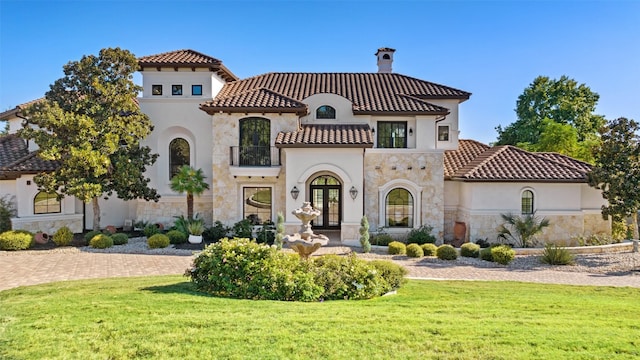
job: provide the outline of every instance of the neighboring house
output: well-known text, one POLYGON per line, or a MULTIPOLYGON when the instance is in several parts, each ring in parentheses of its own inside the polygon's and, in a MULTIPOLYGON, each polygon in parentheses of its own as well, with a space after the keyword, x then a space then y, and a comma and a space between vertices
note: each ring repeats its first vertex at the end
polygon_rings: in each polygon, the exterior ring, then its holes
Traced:
MULTIPOLYGON (((339 230, 341 240, 347 243, 357 243, 360 218, 366 214, 373 230, 383 226, 388 233, 406 234, 410 229, 430 225, 439 239, 452 239, 454 222, 464 222, 467 228, 466 239, 495 238, 502 213, 535 213, 550 218, 552 225, 542 236, 546 239, 566 239, 574 235, 609 232, 609 222, 601 219, 600 208, 604 201, 598 192, 585 183, 589 165, 558 154, 532 153, 510 146, 491 147, 471 140, 459 140, 458 106, 472 95, 465 91, 391 72, 395 49, 381 48, 376 54, 379 73, 269 73, 239 80, 215 58, 190 50, 182 50, 139 58, 144 90, 139 100, 140 109, 152 119, 154 130, 144 143, 160 155, 156 164, 147 172, 162 197, 159 203, 140 201, 118 204, 120 211, 105 205, 104 213, 117 212, 120 218, 112 224, 120 225, 126 217, 168 223, 186 211, 184 196, 170 191, 169 180, 178 167, 185 164, 204 170, 211 189, 196 199, 196 209, 208 223, 218 220, 230 225, 242 219, 249 219, 256 224, 275 220, 278 211, 284 214, 287 233, 298 231, 299 221, 291 212, 308 200, 322 213, 313 223, 316 231, 339 230)), ((4 112, 0 119, 13 121, 4 112)))

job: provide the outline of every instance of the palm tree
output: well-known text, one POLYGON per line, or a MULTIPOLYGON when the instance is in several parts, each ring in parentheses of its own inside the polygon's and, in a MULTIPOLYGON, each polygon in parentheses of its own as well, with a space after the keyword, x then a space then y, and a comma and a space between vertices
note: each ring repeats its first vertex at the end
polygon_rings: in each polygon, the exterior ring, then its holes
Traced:
POLYGON ((542 232, 542 230, 550 225, 549 219, 544 218, 540 218, 533 213, 520 216, 509 213, 500 215, 505 222, 498 230, 498 237, 507 241, 511 239, 516 242, 516 246, 528 247, 532 245, 536 234, 542 232))
POLYGON ((187 193, 187 216, 189 220, 193 220, 193 199, 194 195, 199 195, 209 188, 208 184, 203 180, 206 178, 203 173, 202 169, 195 169, 187 165, 185 165, 180 168, 178 172, 171 180, 170 186, 172 190, 181 193, 187 193))

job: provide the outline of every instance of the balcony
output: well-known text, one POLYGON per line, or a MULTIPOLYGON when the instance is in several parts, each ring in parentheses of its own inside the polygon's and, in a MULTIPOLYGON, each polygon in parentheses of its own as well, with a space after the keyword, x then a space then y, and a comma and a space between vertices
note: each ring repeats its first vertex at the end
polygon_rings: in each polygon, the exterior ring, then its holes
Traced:
POLYGON ((230 150, 230 170, 232 175, 237 176, 278 176, 281 168, 280 157, 280 151, 277 147, 263 146, 233 146, 230 150))

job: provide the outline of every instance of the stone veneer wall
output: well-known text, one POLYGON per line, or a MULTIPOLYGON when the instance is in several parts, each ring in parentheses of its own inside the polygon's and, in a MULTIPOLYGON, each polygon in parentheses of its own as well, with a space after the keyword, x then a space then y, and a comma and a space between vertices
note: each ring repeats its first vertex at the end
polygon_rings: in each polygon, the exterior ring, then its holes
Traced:
POLYGON ((285 197, 287 193, 285 186, 285 158, 281 158, 282 167, 278 177, 244 176, 235 177, 230 174, 230 148, 239 144, 239 120, 248 117, 262 117, 271 120, 271 144, 273 145, 278 132, 285 130, 289 131, 297 129, 297 116, 293 114, 284 114, 280 115, 268 114, 264 115, 260 114, 224 114, 213 115, 213 155, 212 160, 213 164, 212 187, 213 198, 212 219, 221 221, 227 225, 231 225, 242 219, 241 194, 240 185, 273 186, 273 217, 275 222, 277 212, 285 212, 285 197))
POLYGON ((415 219, 415 225, 423 224, 432 226, 434 235, 441 241, 444 235, 444 221, 445 217, 444 204, 444 179, 443 152, 436 152, 432 153, 388 150, 388 152, 376 151, 369 151, 365 152, 364 167, 365 197, 365 211, 372 229, 379 227, 379 218, 384 209, 379 209, 379 187, 383 186, 393 180, 399 179, 411 181, 422 188, 421 201, 421 208, 418 213, 421 219, 415 219), (397 167, 394 171, 391 166, 397 167))
POLYGON ((26 230, 34 233, 40 231, 52 235, 60 228, 66 226, 74 233, 83 233, 83 226, 82 222, 83 218, 83 214, 70 214, 68 215, 51 215, 39 217, 30 217, 12 218, 11 220, 13 229, 18 230, 26 230))
MULTIPOLYGON (((595 219, 593 214, 576 214, 574 215, 544 215, 550 222, 550 226, 544 229, 543 232, 536 237, 539 242, 544 243, 552 243, 564 246, 573 246, 577 245, 573 237, 581 235, 589 235, 595 233, 599 233, 610 234, 610 226, 607 221, 595 219)), ((498 242, 497 237, 498 229, 504 222, 499 214, 470 214, 468 229, 469 238, 473 242, 479 239, 486 239, 490 242, 498 242)))
MULTIPOLYGON (((186 217, 187 211, 186 194, 181 196, 166 196, 161 198, 159 202, 139 200, 136 209, 136 220, 142 220, 153 223, 162 223, 166 227, 171 226, 174 222, 176 217, 182 215, 186 217)), ((194 214, 198 214, 204 220, 206 225, 209 226, 212 224, 212 210, 213 204, 210 196, 194 196, 194 214)))

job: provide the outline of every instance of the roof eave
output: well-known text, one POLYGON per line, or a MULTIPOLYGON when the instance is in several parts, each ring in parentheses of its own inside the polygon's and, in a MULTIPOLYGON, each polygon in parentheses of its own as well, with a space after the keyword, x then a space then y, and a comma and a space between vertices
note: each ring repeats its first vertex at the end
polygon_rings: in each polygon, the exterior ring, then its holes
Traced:
POLYGON ((200 105, 200 109, 206 112, 210 115, 213 115, 217 113, 276 113, 280 114, 283 113, 292 113, 297 115, 302 116, 307 114, 307 108, 279 108, 271 107, 267 108, 247 107, 232 107, 214 106, 200 105))
POLYGON ((296 144, 276 144, 275 147, 280 148, 372 148, 374 144, 304 144, 298 143, 296 144))
POLYGON ((354 110, 353 113, 355 115, 377 115, 400 116, 406 116, 427 115, 447 115, 451 113, 448 111, 384 111, 362 110, 354 110))
POLYGON ((520 183, 524 182, 535 183, 586 183, 588 182, 586 178, 584 179, 471 179, 463 177, 457 177, 453 177, 445 178, 445 180, 461 181, 466 182, 481 182, 486 183, 490 182, 507 183, 520 183))

